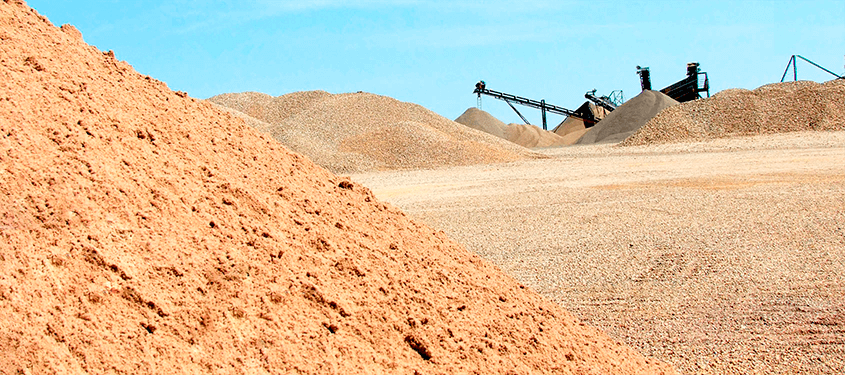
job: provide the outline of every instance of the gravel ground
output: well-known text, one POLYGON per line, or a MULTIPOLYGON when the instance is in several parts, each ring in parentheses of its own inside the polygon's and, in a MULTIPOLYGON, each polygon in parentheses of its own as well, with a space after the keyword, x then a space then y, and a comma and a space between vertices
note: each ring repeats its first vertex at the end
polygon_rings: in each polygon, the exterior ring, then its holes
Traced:
POLYGON ((433 170, 357 174, 350 177, 372 189, 376 196, 442 230, 532 288, 561 304, 580 318, 649 355, 674 364, 681 372, 710 374, 845 373, 845 159, 845 132, 832 132, 806 132, 723 139, 701 142, 629 147, 590 145, 542 150, 550 159, 433 170))

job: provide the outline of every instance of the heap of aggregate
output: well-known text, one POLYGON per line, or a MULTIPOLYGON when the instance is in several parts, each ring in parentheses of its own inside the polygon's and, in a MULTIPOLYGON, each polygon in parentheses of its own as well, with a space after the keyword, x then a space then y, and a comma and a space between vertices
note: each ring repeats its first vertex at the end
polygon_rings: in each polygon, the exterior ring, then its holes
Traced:
POLYGON ((724 90, 709 98, 684 103, 665 110, 624 141, 620 145, 640 145, 703 140, 729 137, 802 131, 828 131, 845 130, 845 80, 839 79, 822 83, 803 81, 769 84, 753 90, 737 89, 724 90))
POLYGON ((586 132, 579 140, 575 144, 616 143, 624 140, 665 109, 678 104, 675 100, 658 91, 646 90, 622 104, 586 132))
POLYGON ((320 165, 336 173, 350 173, 380 170, 403 169, 426 169, 450 166, 509 162, 535 156, 530 151, 485 133, 473 130, 442 117, 416 104, 401 102, 392 98, 361 92, 334 95, 318 91, 293 93, 274 98, 266 94, 248 93, 223 94, 207 99, 212 102, 244 113, 268 124, 258 129, 269 134, 292 150, 304 154, 320 165))
POLYGON ((488 113, 472 106, 454 121, 467 126, 496 136, 521 146, 528 148, 553 147, 565 145, 563 138, 557 134, 542 129, 536 126, 525 124, 505 124, 488 113))
POLYGON ((377 201, 366 188, 328 172, 210 104, 168 89, 164 83, 135 72, 128 64, 83 42, 81 34, 70 24, 57 28, 22 1, 0 0, 0 329, 0 365, 5 371, 21 373, 197 373, 201 372, 288 373, 674 373, 667 365, 646 358, 576 320, 561 307, 537 295, 443 235, 412 220, 393 207, 377 201))

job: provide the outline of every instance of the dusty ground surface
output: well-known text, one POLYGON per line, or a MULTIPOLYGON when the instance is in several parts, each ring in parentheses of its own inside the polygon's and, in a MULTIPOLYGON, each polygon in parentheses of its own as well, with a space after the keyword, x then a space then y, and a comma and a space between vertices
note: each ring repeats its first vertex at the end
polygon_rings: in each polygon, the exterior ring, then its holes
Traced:
POLYGON ((558 305, 538 295, 444 235, 377 200, 368 189, 330 173, 208 103, 168 89, 164 83, 137 73, 126 63, 85 43, 73 26, 56 27, 20 1, 0 1, 0 373, 341 373, 452 374, 456 373, 673 374, 672 369, 580 322, 558 305))
POLYGON ((610 334, 650 355, 674 364, 681 372, 709 374, 786 374, 805 373, 838 374, 845 372, 845 182, 845 131, 793 133, 688 143, 630 147, 594 145, 545 150, 552 159, 507 164, 423 171, 362 174, 351 177, 374 190, 376 196, 400 206, 404 211, 440 229, 529 286, 610 334))

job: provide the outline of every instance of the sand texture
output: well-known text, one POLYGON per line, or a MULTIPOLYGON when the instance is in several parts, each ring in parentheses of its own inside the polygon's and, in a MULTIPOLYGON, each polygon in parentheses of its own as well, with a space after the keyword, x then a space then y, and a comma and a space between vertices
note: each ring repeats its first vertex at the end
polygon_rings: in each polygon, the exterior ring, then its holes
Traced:
POLYGON ((553 147, 565 145, 564 139, 557 134, 542 129, 536 126, 525 124, 505 124, 488 113, 472 106, 454 121, 477 130, 483 131, 504 139, 521 146, 528 148, 534 148, 553 147))
POLYGON ((298 92, 277 97, 251 92, 220 95, 207 99, 214 103, 235 109, 270 125, 259 130, 266 132, 292 150, 304 154, 318 164, 336 173, 346 173, 375 170, 436 168, 446 166, 507 162, 537 156, 528 150, 483 132, 471 129, 442 117, 418 105, 401 102, 391 98, 368 93, 330 94, 319 92, 298 92))
POLYGON ((576 143, 581 144, 606 143, 617 143, 623 141, 664 109, 679 104, 675 100, 658 91, 647 90, 622 104, 586 132, 576 143))
POLYGON ((735 89, 724 90, 709 98, 685 103, 662 112, 623 143, 623 145, 638 145, 685 141, 692 141, 739 136, 813 130, 820 131, 845 130, 845 80, 838 79, 822 83, 803 81, 769 84, 753 90, 735 89))
MULTIPOLYGON (((531 291, 452 240, 374 198, 369 189, 327 171, 210 104, 168 89, 164 83, 135 72, 129 65, 84 43, 73 26, 55 27, 21 1, 1 1, 0 6, 0 334, 0 367, 3 373, 361 373, 438 374, 471 373, 646 374, 675 372, 667 365, 645 357, 578 321, 556 304, 531 291)), ((360 100, 361 96, 341 96, 338 100, 360 100)))
POLYGON ((524 124, 517 124, 513 123, 507 125, 504 130, 506 136, 508 140, 524 147, 533 148, 553 147, 565 145, 563 138, 555 133, 545 130, 537 126, 524 124))
POLYGON ((493 135, 503 139, 507 139, 504 130, 507 125, 503 122, 494 117, 487 112, 474 107, 469 107, 462 115, 455 119, 456 122, 467 126, 493 135))
POLYGON ((690 374, 845 374, 845 132, 790 133, 697 142, 625 147, 610 145, 587 145, 542 150, 553 159, 487 167, 481 166, 435 171, 383 173, 351 176, 371 188, 376 196, 396 204, 408 214, 442 230, 515 277, 613 336, 690 374))

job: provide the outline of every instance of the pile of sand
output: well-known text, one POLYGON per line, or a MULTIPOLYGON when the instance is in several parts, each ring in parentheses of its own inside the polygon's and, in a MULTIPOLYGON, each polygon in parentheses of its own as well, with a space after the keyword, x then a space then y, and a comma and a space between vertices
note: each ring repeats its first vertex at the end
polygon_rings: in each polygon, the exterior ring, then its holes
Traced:
POLYGON ((475 107, 469 107, 462 115, 455 119, 455 122, 465 125, 474 129, 482 131, 496 136, 503 139, 507 139, 504 130, 507 125, 487 112, 475 107))
POLYGON ((0 365, 9 373, 235 373, 644 373, 674 372, 664 364, 649 360, 591 328, 582 325, 559 306, 526 289, 445 236, 411 220, 393 207, 378 202, 366 188, 335 176, 245 125, 241 120, 136 72, 127 64, 84 43, 73 26, 55 27, 23 3, 0 1, 0 185, 0 365))
POLYGON ((627 145, 637 145, 700 140, 738 136, 814 130, 845 130, 845 80, 839 79, 821 84, 807 81, 779 83, 766 85, 752 91, 741 89, 733 89, 722 91, 710 98, 685 103, 662 112, 622 144, 627 145))
POLYGON ((585 134, 589 130, 583 120, 575 117, 569 116, 556 127, 553 130, 554 133, 562 137, 564 146, 573 144, 585 134))
POLYGON ((505 127, 504 132, 508 140, 524 147, 532 148, 553 147, 566 145, 562 137, 554 133, 533 125, 521 124, 516 124, 512 123, 505 127))
POLYGON ((474 129, 479 130, 528 148, 551 147, 564 145, 564 141, 559 135, 542 129, 536 126, 524 124, 505 124, 488 113, 472 106, 454 121, 474 129))
POLYGON ((391 98, 367 93, 329 94, 321 91, 293 93, 277 97, 251 92, 220 95, 207 99, 212 102, 239 111, 266 123, 257 126, 259 130, 268 133, 288 147, 309 157, 316 163, 337 173, 344 173, 396 169, 424 169, 448 166, 508 162, 534 156, 530 151, 484 133, 471 130, 415 104, 401 102, 391 98))
POLYGON ((610 113, 603 119, 583 134, 575 143, 579 144, 612 143, 623 141, 663 110, 679 103, 659 91, 647 90, 627 101, 610 113))

